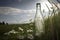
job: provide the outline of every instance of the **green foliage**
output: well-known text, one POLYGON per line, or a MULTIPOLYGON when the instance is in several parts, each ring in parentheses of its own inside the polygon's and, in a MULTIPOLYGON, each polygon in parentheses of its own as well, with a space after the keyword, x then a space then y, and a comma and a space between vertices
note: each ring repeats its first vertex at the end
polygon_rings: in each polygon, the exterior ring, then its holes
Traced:
POLYGON ((60 40, 60 12, 58 12, 58 14, 53 15, 55 16, 49 17, 49 18, 45 20, 45 35, 44 33, 45 37, 44 36, 45 39, 46 40, 54 40, 52 39, 56 40, 60 40))
POLYGON ((16 38, 20 35, 28 37, 27 36, 27 34, 32 34, 33 36, 33 32, 29 33, 27 33, 27 30, 31 29, 32 31, 35 26, 34 27, 34 23, 28 23, 26 24, 10 24, 6 25, 8 24, 2 25, 0 25, 0 39, 3 40, 18 40, 20 38, 16 38), (12 30, 14 30, 19 33, 14 33, 6 34, 6 35, 3 33, 7 33, 12 30), (19 30, 19 26, 20 27, 24 30, 23 31, 19 30))

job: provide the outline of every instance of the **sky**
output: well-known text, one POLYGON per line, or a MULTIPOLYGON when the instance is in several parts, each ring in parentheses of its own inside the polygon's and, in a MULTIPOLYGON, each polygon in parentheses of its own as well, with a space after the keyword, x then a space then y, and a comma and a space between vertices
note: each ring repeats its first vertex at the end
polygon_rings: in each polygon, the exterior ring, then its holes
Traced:
MULTIPOLYGON (((12 23, 18 23, 27 22, 25 21, 29 22, 30 19, 34 19, 34 18, 36 11, 36 3, 41 2, 42 2, 43 6, 41 7, 45 8, 46 11, 46 7, 42 7, 44 6, 44 3, 43 2, 48 0, 0 0, 0 22, 5 21, 3 22, 12 23)), ((48 5, 47 3, 48 7, 50 5, 47 1, 48 5)), ((52 1, 54 2, 56 0, 52 1)))

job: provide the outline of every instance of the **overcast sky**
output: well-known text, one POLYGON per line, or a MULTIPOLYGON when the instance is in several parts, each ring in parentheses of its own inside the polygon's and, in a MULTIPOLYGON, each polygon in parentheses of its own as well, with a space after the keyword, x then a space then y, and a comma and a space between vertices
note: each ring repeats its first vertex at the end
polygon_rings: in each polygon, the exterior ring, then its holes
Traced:
POLYGON ((36 12, 35 8, 37 7, 35 7, 37 2, 45 1, 47 0, 0 0, 0 22, 5 21, 3 22, 14 23, 20 23, 25 21, 29 21, 29 19, 34 19, 34 16, 36 12))
POLYGON ((35 10, 35 5, 38 0, 0 0, 0 19, 1 23, 2 21, 10 23, 18 23, 26 21, 29 21, 29 19, 33 19, 34 17, 35 12, 34 8, 35 10))

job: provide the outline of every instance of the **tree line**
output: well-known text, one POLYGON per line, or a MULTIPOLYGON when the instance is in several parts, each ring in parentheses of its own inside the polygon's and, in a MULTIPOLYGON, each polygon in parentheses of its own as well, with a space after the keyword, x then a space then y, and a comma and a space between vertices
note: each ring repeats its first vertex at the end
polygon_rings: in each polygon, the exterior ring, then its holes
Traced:
POLYGON ((3 20, 3 22, 0 22, 0 25, 6 25, 7 24, 8 25, 7 21, 6 24, 3 20))

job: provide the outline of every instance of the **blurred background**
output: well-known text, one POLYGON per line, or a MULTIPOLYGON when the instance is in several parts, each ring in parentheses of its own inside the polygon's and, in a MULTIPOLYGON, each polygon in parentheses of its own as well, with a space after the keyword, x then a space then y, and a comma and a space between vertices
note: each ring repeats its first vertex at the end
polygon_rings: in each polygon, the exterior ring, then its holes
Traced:
POLYGON ((0 0, 0 40, 60 40, 60 30, 59 32, 60 28, 60 24, 59 26, 60 22, 60 0, 0 0))

